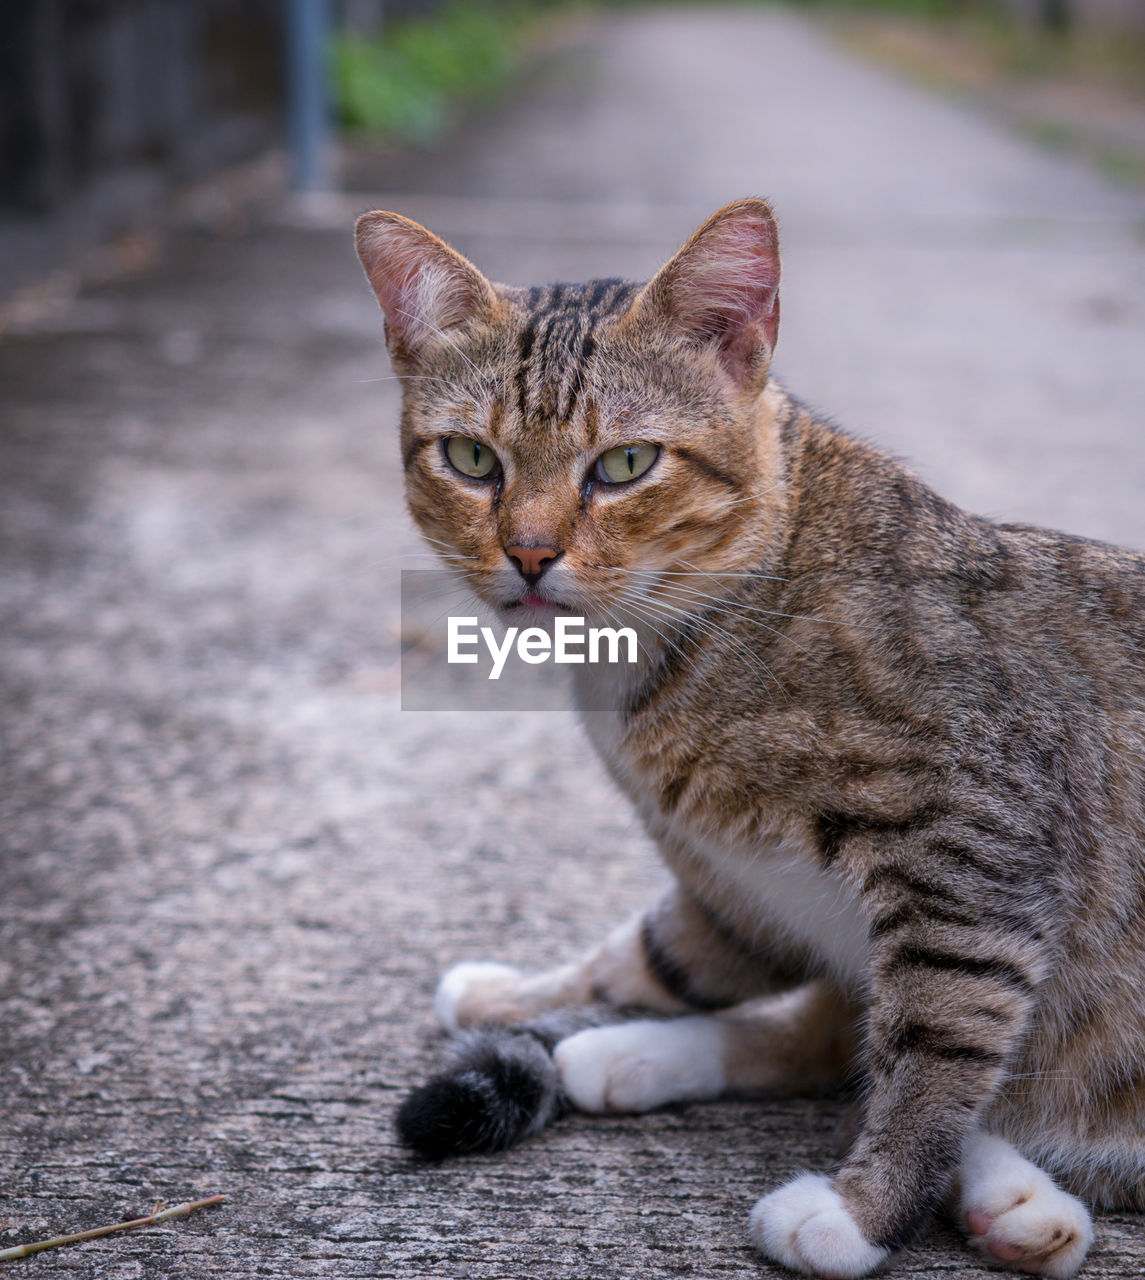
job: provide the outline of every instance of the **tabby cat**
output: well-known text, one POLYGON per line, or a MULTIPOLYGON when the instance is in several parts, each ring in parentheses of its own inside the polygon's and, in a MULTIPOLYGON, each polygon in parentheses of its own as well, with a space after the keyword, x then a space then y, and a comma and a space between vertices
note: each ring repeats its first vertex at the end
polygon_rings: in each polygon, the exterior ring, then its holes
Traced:
POLYGON ((493 962, 460 964, 441 979, 435 1007, 444 1025, 464 1033, 452 1068, 407 1099, 398 1121, 405 1140, 428 1155, 506 1145, 568 1105, 590 1112, 640 1111, 683 1099, 785 1093, 861 1080, 857 1135, 832 1174, 804 1174, 765 1195, 750 1213, 750 1238, 769 1259, 813 1276, 858 1277, 877 1269, 944 1205, 989 1259, 1057 1278, 1079 1270, 1092 1240, 1089 1205, 1145 1207, 1145 556, 1033 527, 991 523, 945 502, 888 455, 817 418, 768 377, 779 322, 777 229, 768 204, 751 198, 721 208, 646 285, 611 279, 527 289, 495 285, 433 234, 395 213, 369 212, 357 224, 357 249, 385 315, 387 344, 404 389, 401 442, 411 514, 448 565, 507 622, 538 624, 560 612, 643 626, 643 659, 632 668, 574 668, 590 739, 674 873, 671 892, 576 963, 532 976, 493 962), (602 1004, 643 1018, 564 1012, 602 1004))

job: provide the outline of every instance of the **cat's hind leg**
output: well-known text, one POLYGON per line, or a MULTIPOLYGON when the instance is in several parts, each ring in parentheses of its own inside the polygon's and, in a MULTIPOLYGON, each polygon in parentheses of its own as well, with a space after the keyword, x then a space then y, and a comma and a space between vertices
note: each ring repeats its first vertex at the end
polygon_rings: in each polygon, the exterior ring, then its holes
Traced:
POLYGON ((739 944, 681 888, 673 886, 650 910, 627 921, 578 961, 538 974, 527 974, 505 965, 485 962, 458 964, 444 974, 434 998, 438 1019, 449 1031, 480 1025, 510 1025, 527 1021, 557 1009, 600 1002, 619 1008, 674 1014, 721 1009, 794 985, 797 979, 763 952, 739 944))
POLYGON ((494 962, 462 962, 445 972, 434 996, 434 1007, 439 1021, 449 1031, 480 1025, 512 1025, 528 1021, 558 1009, 601 1002, 668 1013, 686 1012, 688 1006, 672 996, 656 980, 647 963, 642 942, 642 917, 636 917, 615 930, 605 941, 579 961, 534 974, 494 962))
POLYGON ((1048 1175, 1018 1153, 1012 1145, 1001 1138, 977 1131, 968 1138, 957 1181, 957 1214, 960 1226, 966 1231, 972 1244, 992 1260, 1025 1272, 1066 1280, 1080 1269, 1094 1236, 1090 1213, 1081 1201, 1059 1188, 1048 1175))
POLYGON ((444 974, 435 1001, 438 1017, 448 1030, 472 1029, 458 1039, 446 1069, 409 1094, 395 1120, 403 1143, 429 1158, 504 1147, 540 1129, 570 1101, 586 1110, 642 1110, 671 1101, 733 1093, 806 1091, 835 1073, 822 1065, 832 1057, 816 1051, 839 1035, 841 1002, 834 994, 793 991, 803 979, 802 970, 760 946, 745 946, 678 886, 648 912, 621 926, 578 962, 535 975, 488 963, 458 965, 444 974), (727 1013, 616 1025, 615 1020, 636 1008, 673 1016, 725 1009, 727 1013), (750 1017, 744 1002, 787 990, 763 1019, 750 1017), (559 1043, 566 1078, 562 1080, 550 1051, 559 1043))
POLYGON ((853 1048, 854 1012, 831 986, 816 982, 789 993, 751 1004, 726 1015, 703 1015, 660 1020, 644 1019, 582 1030, 559 1042, 553 1054, 563 1093, 576 1108, 590 1112, 640 1112, 674 1102, 710 1099, 726 1095, 778 1095, 813 1092, 837 1085, 847 1072, 853 1048))

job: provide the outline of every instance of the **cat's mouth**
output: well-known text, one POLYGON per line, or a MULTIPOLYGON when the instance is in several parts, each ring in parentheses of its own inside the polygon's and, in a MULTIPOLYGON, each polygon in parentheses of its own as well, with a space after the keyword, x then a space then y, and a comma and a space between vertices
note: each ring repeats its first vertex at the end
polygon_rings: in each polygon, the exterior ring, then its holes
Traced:
POLYGON ((516 600, 506 602, 503 607, 508 610, 514 610, 520 608, 545 611, 554 614, 570 614, 576 612, 571 606, 533 591, 528 591, 516 600))

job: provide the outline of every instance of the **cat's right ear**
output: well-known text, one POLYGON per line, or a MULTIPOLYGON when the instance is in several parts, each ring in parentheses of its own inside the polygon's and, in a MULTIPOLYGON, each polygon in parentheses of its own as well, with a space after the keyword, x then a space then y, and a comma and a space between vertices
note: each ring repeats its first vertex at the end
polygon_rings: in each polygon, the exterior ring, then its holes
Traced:
POLYGON ((419 224, 396 213, 376 211, 364 214, 356 222, 355 239, 358 255, 384 314, 387 345, 396 367, 414 366, 436 339, 446 339, 449 330, 490 317, 497 300, 491 285, 471 263, 419 224))

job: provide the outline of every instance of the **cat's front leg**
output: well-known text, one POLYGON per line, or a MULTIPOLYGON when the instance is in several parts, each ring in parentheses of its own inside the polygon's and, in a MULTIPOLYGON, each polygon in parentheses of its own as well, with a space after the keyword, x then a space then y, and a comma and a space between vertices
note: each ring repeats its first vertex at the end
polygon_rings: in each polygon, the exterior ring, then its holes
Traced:
POLYGON ((758 1202, 750 1218, 753 1240, 768 1256, 794 1270, 825 1277, 855 1277, 869 1274, 908 1241, 944 1200, 977 1117, 1003 1077, 1006 1062, 1028 1016, 1044 962, 1034 931, 990 926, 989 891, 967 889, 965 896, 931 885, 899 866, 866 876, 872 923, 869 1017, 865 1053, 868 1086, 863 1123, 853 1148, 834 1177, 803 1175, 758 1202))
POLYGON ((828 982, 814 982, 796 990, 739 1007, 728 1013, 655 1020, 642 1019, 578 1031, 557 1043, 554 1056, 563 1091, 574 1107, 587 1112, 641 1112, 669 1103, 732 1096, 807 1094, 839 1086, 853 1061, 856 1009, 828 982))
POLYGON ((715 919, 680 886, 673 885, 652 908, 628 920, 578 961, 536 975, 491 962, 462 963, 448 970, 438 986, 434 1004, 439 1020, 449 1030, 484 1024, 513 1025, 561 1008, 595 1003, 672 1014, 721 1009, 792 986, 802 978, 759 949, 745 947, 730 937, 715 919))

